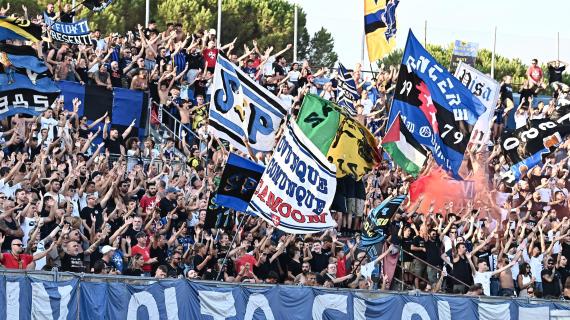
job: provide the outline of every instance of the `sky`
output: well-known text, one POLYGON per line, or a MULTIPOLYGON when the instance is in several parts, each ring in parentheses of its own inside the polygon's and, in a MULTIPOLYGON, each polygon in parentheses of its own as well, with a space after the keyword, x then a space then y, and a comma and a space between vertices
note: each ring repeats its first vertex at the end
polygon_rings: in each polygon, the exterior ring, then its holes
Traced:
MULTIPOLYGON (((492 49, 494 28, 497 27, 496 53, 511 58, 520 58, 527 66, 532 58, 539 58, 539 64, 557 59, 557 32, 560 32, 560 60, 570 62, 570 30, 567 18, 570 11, 570 0, 558 0, 535 1, 527 0, 480 0, 476 1, 454 0, 401 0, 397 10, 397 18, 398 30, 396 39, 398 48, 404 48, 408 29, 412 30, 417 38, 423 43, 425 22, 427 21, 427 42, 431 44, 447 45, 457 40, 479 43, 479 48, 492 49), (538 8, 540 4, 544 4, 543 8, 538 8)), ((364 0, 288 0, 298 3, 307 14, 307 28, 311 36, 323 26, 331 33, 335 42, 335 50, 339 56, 339 61, 348 66, 361 61, 364 0)), ((369 66, 366 52, 363 66, 369 66)))

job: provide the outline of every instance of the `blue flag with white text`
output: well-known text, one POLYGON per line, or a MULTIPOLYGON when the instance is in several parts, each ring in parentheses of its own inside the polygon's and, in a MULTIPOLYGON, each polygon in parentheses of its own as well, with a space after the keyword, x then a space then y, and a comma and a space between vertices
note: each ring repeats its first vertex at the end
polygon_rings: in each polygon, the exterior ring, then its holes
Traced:
POLYGON ((20 68, 9 67, 5 69, 6 73, 0 73, 0 119, 12 115, 21 113, 35 116, 40 114, 53 104, 59 95, 60 90, 56 83, 52 80, 50 72, 38 73, 34 73, 32 70, 20 68))
POLYGON ((422 46, 410 30, 400 69, 389 118, 390 124, 394 121, 399 112, 407 128, 418 142, 430 149, 436 162, 446 170, 452 172, 456 178, 460 178, 458 172, 474 126, 478 118, 486 110, 477 97, 447 70, 437 62, 435 58, 422 46))

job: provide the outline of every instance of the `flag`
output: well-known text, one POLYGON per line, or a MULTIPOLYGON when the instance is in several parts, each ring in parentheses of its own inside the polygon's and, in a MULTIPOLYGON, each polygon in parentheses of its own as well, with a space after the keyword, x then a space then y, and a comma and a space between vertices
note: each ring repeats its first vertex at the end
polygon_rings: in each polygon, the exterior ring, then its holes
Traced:
POLYGON ((455 177, 459 177, 458 172, 474 126, 481 114, 486 110, 482 103, 462 83, 441 66, 417 40, 410 30, 408 37, 398 77, 393 101, 389 116, 389 123, 393 123, 396 117, 400 116, 413 137, 421 144, 427 147, 432 153, 436 162, 446 170, 452 172, 455 177))
POLYGON ((4 43, 0 43, 0 61, 4 66, 5 68, 10 67, 27 69, 33 72, 38 73, 43 73, 49 71, 44 61, 39 59, 37 55, 37 51, 33 47, 24 45, 20 46, 16 46, 4 43))
POLYGON ((64 108, 67 110, 73 110, 72 102, 73 98, 77 98, 82 102, 78 111, 79 116, 85 116, 89 123, 101 117, 107 113, 111 120, 111 127, 116 128, 121 132, 127 129, 133 120, 136 120, 129 136, 134 136, 143 137, 147 121, 148 103, 148 94, 137 90, 132 90, 121 88, 113 88, 113 90, 109 90, 104 87, 93 85, 82 85, 76 82, 64 81, 59 81, 58 83, 61 90, 61 94, 64 98, 64 108))
POLYGON ((351 73, 349 73, 343 65, 339 63, 338 72, 339 77, 338 80, 339 81, 338 86, 339 93, 337 101, 338 105, 343 108, 347 111, 349 115, 354 116, 357 114, 356 109, 353 103, 360 99, 360 95, 358 93, 355 81, 353 78, 351 73))
POLYGON ((406 172, 417 178, 427 159, 427 150, 416 141, 405 125, 402 125, 402 121, 400 116, 398 116, 387 131, 382 144, 385 151, 391 156, 392 160, 406 172))
MULTIPOLYGON (((509 170, 501 174, 501 180, 512 186, 516 182, 530 170, 538 165, 542 165, 544 160, 546 156, 550 155, 551 151, 550 149, 545 147, 537 152, 515 164, 510 167, 509 170)), ((557 140, 562 141, 558 134, 557 140)))
POLYGON ((564 137, 570 133, 570 112, 555 121, 547 119, 534 119, 529 121, 526 126, 517 129, 513 131, 505 131, 502 136, 502 151, 513 164, 519 163, 522 161, 539 153, 547 156, 555 150, 557 146, 561 143, 564 137), (545 154, 544 149, 550 150, 545 154))
POLYGON ((491 126, 496 106, 500 92, 500 84, 492 78, 479 71, 472 66, 466 63, 460 62, 455 72, 454 76, 462 82, 480 101, 486 109, 484 113, 479 118, 475 125, 474 130, 477 130, 479 136, 472 136, 472 141, 484 143, 489 140, 490 136, 491 126))
POLYGON ((283 106, 280 99, 253 80, 238 67, 233 64, 220 53, 217 58, 212 87, 212 95, 210 105, 208 131, 215 136, 225 140, 242 152, 248 152, 244 139, 248 139, 249 144, 254 152, 262 151, 267 152, 272 150, 275 144, 275 135, 289 110, 283 106))
POLYGON ((261 177, 265 168, 261 165, 232 153, 230 153, 219 184, 215 202, 224 207, 234 209, 238 211, 245 212, 261 177))
POLYGON ((295 234, 304 234, 320 232, 337 225, 330 214, 329 209, 336 191, 336 169, 334 165, 328 162, 324 155, 303 133, 295 122, 290 122, 276 146, 273 155, 262 176, 248 207, 248 212, 255 214, 282 231, 295 234))
POLYGON ((434 207, 439 207, 443 206, 445 202, 452 202, 459 203, 466 199, 474 199, 477 187, 480 194, 486 190, 482 182, 478 187, 475 180, 456 180, 451 178, 448 173, 439 167, 434 167, 428 173, 420 177, 409 185, 409 194, 411 203, 415 202, 419 199, 420 195, 424 195, 424 200, 418 211, 423 212, 427 211, 429 204, 433 201, 434 207))
POLYGON ((15 69, 10 67, 5 70, 9 73, 0 73, 0 118, 2 118, 21 113, 36 116, 40 114, 53 104, 59 95, 60 90, 51 78, 51 74, 47 73, 38 74, 30 70, 20 69, 15 69))
POLYGON ((395 47, 396 43, 395 37, 396 35, 396 8, 400 1, 398 0, 364 0, 364 26, 368 51, 368 57, 371 62, 382 58, 390 52, 395 47))
POLYGON ((400 195, 396 197, 385 199, 380 205, 372 210, 371 211, 366 218, 363 224, 363 228, 361 238, 361 246, 368 246, 376 244, 385 240, 388 236, 387 232, 390 225, 389 223, 392 216, 396 213, 402 202, 406 199, 406 195, 400 195))
POLYGON ((39 25, 33 23, 29 20, 19 18, 11 17, 0 17, 0 40, 10 40, 15 39, 36 42, 41 41, 42 31, 42 27, 39 25))
POLYGON ((103 10, 111 4, 113 0, 84 0, 82 4, 90 10, 96 12, 102 11, 103 10))
POLYGON ((302 131, 327 158, 331 162, 337 167, 337 177, 343 177, 348 174, 352 176, 359 181, 365 173, 379 163, 380 157, 375 139, 368 129, 356 120, 341 112, 341 108, 333 103, 308 93, 304 98, 302 106, 297 118, 297 124, 302 131))

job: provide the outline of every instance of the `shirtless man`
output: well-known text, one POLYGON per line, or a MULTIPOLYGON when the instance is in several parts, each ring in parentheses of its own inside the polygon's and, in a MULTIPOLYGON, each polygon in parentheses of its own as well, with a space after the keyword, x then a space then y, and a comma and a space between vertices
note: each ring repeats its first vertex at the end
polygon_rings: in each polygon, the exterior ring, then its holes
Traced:
MULTIPOLYGON (((500 285, 499 296, 505 296, 510 297, 515 296, 515 292, 514 283, 512 275, 512 268, 507 268, 499 273, 499 281, 500 285)), ((509 265, 509 261, 508 257, 504 256, 497 261, 497 269, 501 269, 504 267, 509 265)))

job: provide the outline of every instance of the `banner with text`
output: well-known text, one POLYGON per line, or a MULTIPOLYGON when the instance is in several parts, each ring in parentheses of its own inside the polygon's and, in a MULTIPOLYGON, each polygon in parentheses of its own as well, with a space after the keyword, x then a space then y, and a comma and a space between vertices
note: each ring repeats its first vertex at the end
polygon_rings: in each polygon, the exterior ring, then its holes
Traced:
POLYGON ((52 39, 57 41, 64 42, 72 44, 78 44, 91 45, 90 32, 87 20, 83 18, 83 20, 77 22, 71 23, 55 22, 51 25, 50 34, 52 39))
POLYGON ((478 43, 461 41, 462 40, 456 40, 454 44, 451 61, 450 68, 451 71, 455 70, 461 62, 465 63, 473 67, 475 66, 478 48, 478 43))
POLYGON ((253 80, 238 67, 233 64, 220 53, 217 58, 217 63, 215 68, 209 114, 209 132, 218 137, 225 140, 242 152, 247 153, 248 149, 245 142, 246 138, 254 152, 262 151, 267 152, 273 149, 275 142, 275 134, 288 111, 281 103, 280 99, 253 80))
POLYGON ((308 287, 286 286, 252 287, 233 285, 221 286, 184 280, 165 280, 146 285, 131 285, 119 282, 94 282, 77 280, 52 282, 22 277, 0 277, 0 320, 63 319, 77 319, 88 320, 111 319, 146 320, 150 319, 173 320, 183 319, 218 320, 241 320, 264 319, 270 320, 343 319, 353 320, 382 319, 465 320, 547 320, 552 318, 564 319, 570 315, 570 306, 566 303, 542 301, 534 302, 513 299, 485 301, 477 297, 428 295, 414 296, 407 294, 385 294, 368 299, 363 297, 365 294, 347 290, 343 291, 308 287))
POLYGON ((466 63, 460 62, 454 74, 481 102, 486 109, 484 113, 479 118, 473 130, 477 131, 477 135, 473 134, 471 140, 478 142, 485 142, 489 140, 491 124, 495 109, 499 96, 500 86, 498 82, 466 63))
POLYGON ((321 152, 304 134, 295 122, 290 122, 274 151, 273 156, 260 179, 259 184, 249 205, 248 211, 260 216, 282 230, 293 234, 319 232, 336 225, 329 212, 330 206, 333 200, 336 189, 336 167, 328 161, 321 152))

